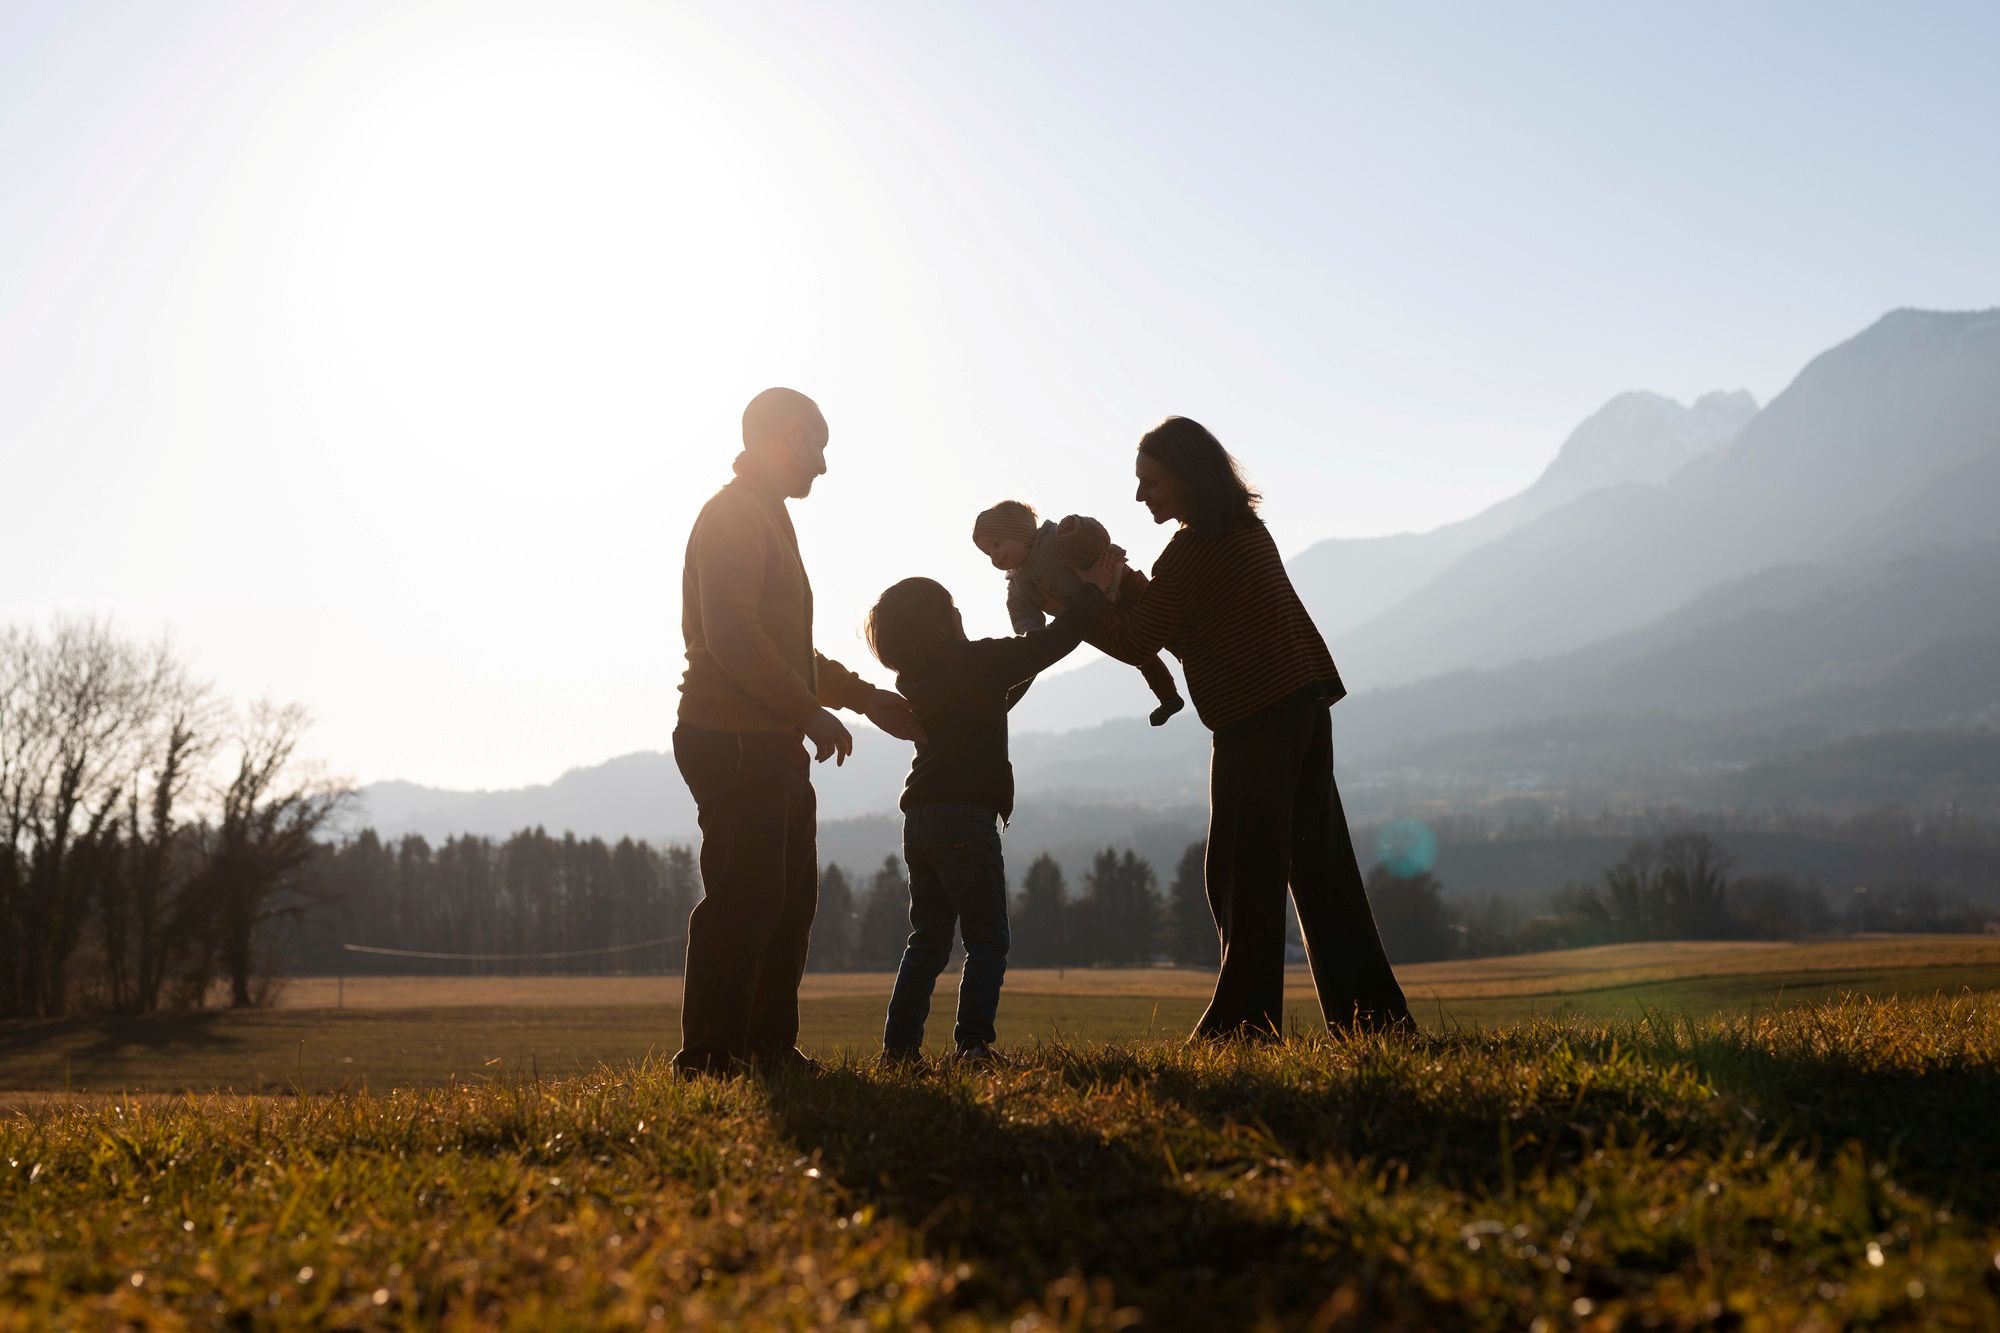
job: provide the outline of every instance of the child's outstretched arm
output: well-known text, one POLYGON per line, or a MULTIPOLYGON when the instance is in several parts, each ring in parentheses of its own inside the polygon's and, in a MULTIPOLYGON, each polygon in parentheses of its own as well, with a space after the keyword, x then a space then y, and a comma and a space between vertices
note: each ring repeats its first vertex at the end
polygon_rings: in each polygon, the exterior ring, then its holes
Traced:
POLYGON ((1101 593, 1093 586, 1085 585, 1068 607, 1049 626, 1011 640, 988 640, 992 653, 985 665, 1006 692, 1009 708, 1024 694, 1035 675, 1073 651, 1097 623, 1106 603, 1101 593))

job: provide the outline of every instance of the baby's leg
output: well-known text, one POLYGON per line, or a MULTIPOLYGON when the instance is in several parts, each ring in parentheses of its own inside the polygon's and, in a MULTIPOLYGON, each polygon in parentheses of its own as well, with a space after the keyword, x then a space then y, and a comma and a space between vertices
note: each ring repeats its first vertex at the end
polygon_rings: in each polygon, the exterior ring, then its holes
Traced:
POLYGON ((1150 725, 1159 726, 1184 708, 1184 701, 1179 693, 1174 677, 1160 655, 1156 654, 1137 665, 1147 684, 1159 701, 1159 706, 1149 714, 1150 725))

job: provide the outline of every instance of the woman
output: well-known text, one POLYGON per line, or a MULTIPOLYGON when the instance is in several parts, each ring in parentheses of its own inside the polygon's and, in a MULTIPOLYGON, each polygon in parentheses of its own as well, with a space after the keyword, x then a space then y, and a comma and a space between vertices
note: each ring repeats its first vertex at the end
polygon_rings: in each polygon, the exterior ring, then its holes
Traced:
MULTIPOLYGON (((1137 496, 1158 523, 1179 522, 1139 599, 1109 608, 1099 633, 1130 655, 1169 649, 1180 659, 1199 718, 1213 733, 1211 808, 1205 867, 1206 889, 1221 937, 1221 966, 1213 998, 1196 1029, 1197 1037, 1277 1036, 1282 1025, 1285 888, 1291 886, 1323 1015, 1331 1029, 1371 1029, 1411 1024, 1406 1001, 1382 950, 1333 775, 1329 707, 1345 693, 1333 660, 1293 587, 1236 462, 1211 433, 1192 419, 1172 416, 1141 438, 1136 462, 1137 496)), ((1103 588, 1117 574, 1107 560, 1088 573, 1103 588)))

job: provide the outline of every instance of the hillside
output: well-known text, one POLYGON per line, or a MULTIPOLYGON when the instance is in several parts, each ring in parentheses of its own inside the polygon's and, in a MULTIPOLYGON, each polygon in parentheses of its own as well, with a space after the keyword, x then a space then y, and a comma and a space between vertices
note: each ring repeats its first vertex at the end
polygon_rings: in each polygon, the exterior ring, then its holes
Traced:
MULTIPOLYGON (((1723 719, 1742 744, 1756 744, 1780 729, 1816 727, 1833 736, 1891 727, 1973 725, 2000 719, 2000 676, 1976 670, 1977 651, 1950 648, 2000 635, 2000 541, 1925 551, 1879 564, 1782 566, 1715 587, 1652 624, 1567 653, 1489 670, 1463 671, 1406 688, 1375 693, 1342 714, 1342 739, 1356 757, 1371 759, 1439 737, 1533 721, 1564 722, 1599 714, 1658 714, 1682 720, 1723 719)), ((1741 748, 1717 758, 1745 759, 1741 748)))
POLYGON ((1758 410, 1747 391, 1709 393, 1687 407, 1656 393, 1634 392, 1619 395, 1582 422, 1561 445, 1555 457, 1532 486, 1471 517, 1423 533, 1359 539, 1332 539, 1311 546, 1289 562, 1292 578, 1325 634, 1333 638, 1389 609, 1473 550, 1583 496, 1608 487, 1662 483, 1690 463, 1729 446, 1758 410))
POLYGON ((1409 682, 1465 667, 1494 665, 1567 651, 1654 621, 1714 585, 1780 564, 1837 559, 1893 514, 1905 534, 1922 528, 1923 496, 1941 497, 1940 480, 1973 464, 1968 476, 1989 477, 1978 461, 2000 448, 2000 311, 1957 313, 1898 311, 1814 361, 1743 429, 1731 446, 1687 466, 1662 486, 1623 485, 1597 490, 1479 548, 1395 607, 1342 637, 1336 650, 1351 688, 1368 689, 1409 682))

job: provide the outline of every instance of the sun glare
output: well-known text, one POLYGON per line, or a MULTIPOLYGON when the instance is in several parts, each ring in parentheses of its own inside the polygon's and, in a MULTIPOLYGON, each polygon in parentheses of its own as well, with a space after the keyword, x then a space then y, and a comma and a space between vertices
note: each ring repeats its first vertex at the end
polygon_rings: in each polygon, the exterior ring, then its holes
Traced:
POLYGON ((544 410, 561 415, 611 377, 644 371, 698 384, 713 379, 768 313, 785 278, 785 209, 748 135, 691 80, 668 77, 601 43, 536 40, 491 41, 450 51, 385 84, 356 106, 319 183, 314 226, 299 256, 311 355, 346 371, 352 400, 371 400, 373 416, 415 427, 462 419, 468 403, 504 404, 509 421, 544 410))

